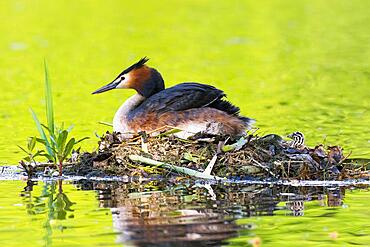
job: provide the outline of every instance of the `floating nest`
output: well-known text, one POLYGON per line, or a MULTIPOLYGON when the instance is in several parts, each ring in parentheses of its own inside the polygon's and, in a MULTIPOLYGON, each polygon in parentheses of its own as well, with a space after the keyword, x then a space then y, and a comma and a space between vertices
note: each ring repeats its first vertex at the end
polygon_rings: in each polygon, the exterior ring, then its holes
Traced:
POLYGON ((264 179, 294 179, 327 180, 339 180, 349 178, 363 178, 367 176, 366 167, 359 167, 347 162, 341 147, 337 146, 325 146, 321 144, 311 148, 303 144, 303 137, 299 140, 285 140, 280 136, 273 134, 262 136, 249 134, 234 140, 224 136, 215 136, 209 137, 199 136, 189 140, 180 139, 172 135, 164 136, 148 137, 143 133, 136 137, 122 142, 119 134, 107 132, 100 140, 97 152, 80 154, 77 165, 69 166, 65 173, 81 175, 120 175, 150 177, 155 175, 166 176, 177 172, 166 167, 153 165, 132 158, 133 156, 146 158, 155 161, 159 161, 173 166, 189 168, 202 173, 211 164, 212 175, 224 178, 243 179, 251 178, 264 179))

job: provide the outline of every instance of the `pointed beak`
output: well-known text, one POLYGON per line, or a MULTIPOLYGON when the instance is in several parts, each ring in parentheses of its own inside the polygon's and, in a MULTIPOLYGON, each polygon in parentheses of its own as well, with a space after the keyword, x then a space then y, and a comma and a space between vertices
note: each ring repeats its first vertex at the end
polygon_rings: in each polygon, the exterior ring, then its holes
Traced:
POLYGON ((114 89, 118 86, 119 83, 115 82, 112 82, 108 84, 93 92, 92 94, 97 94, 108 91, 114 89))

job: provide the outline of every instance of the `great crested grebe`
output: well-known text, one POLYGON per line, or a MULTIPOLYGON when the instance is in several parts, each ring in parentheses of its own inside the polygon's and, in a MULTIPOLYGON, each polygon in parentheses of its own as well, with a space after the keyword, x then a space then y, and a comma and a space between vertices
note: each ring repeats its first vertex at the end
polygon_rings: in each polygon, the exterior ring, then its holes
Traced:
POLYGON ((165 90, 164 81, 160 73, 156 69, 148 67, 145 63, 149 60, 145 57, 139 61, 126 69, 115 78, 112 82, 92 93, 95 94, 101 93, 113 89, 126 88, 135 89, 137 93, 126 100, 121 106, 116 113, 113 120, 113 131, 129 135, 135 133, 142 131, 153 132, 166 126, 176 127, 182 131, 176 134, 184 139, 200 132, 206 134, 238 136, 244 134, 255 120, 245 117, 239 115, 239 108, 224 99, 226 93, 210 85, 191 82, 182 83, 166 89, 165 90))

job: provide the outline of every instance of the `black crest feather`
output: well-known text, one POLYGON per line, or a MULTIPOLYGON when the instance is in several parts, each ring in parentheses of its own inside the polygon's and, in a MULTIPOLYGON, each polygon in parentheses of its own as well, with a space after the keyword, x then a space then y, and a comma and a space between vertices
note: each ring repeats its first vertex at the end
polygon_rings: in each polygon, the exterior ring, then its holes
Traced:
POLYGON ((144 57, 142 58, 136 63, 125 69, 120 75, 126 74, 131 71, 135 69, 137 69, 143 66, 149 59, 150 58, 144 57))

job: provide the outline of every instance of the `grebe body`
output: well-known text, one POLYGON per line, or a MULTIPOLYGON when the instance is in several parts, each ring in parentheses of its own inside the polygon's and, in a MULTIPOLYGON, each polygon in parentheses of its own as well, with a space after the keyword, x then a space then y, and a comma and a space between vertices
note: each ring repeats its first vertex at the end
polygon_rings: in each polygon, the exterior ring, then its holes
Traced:
POLYGON ((118 75, 114 81, 94 92, 95 94, 118 88, 129 88, 134 89, 138 92, 125 101, 118 110, 115 115, 113 121, 113 130, 124 134, 128 137, 141 131, 152 132, 167 126, 175 127, 182 131, 175 135, 183 138, 187 138, 200 132, 215 135, 223 135, 238 136, 244 134, 255 120, 245 117, 239 115, 239 108, 224 99, 226 93, 210 85, 191 82, 182 83, 169 88, 165 89, 162 77, 158 71, 145 65, 148 59, 144 58, 128 68, 118 75))

